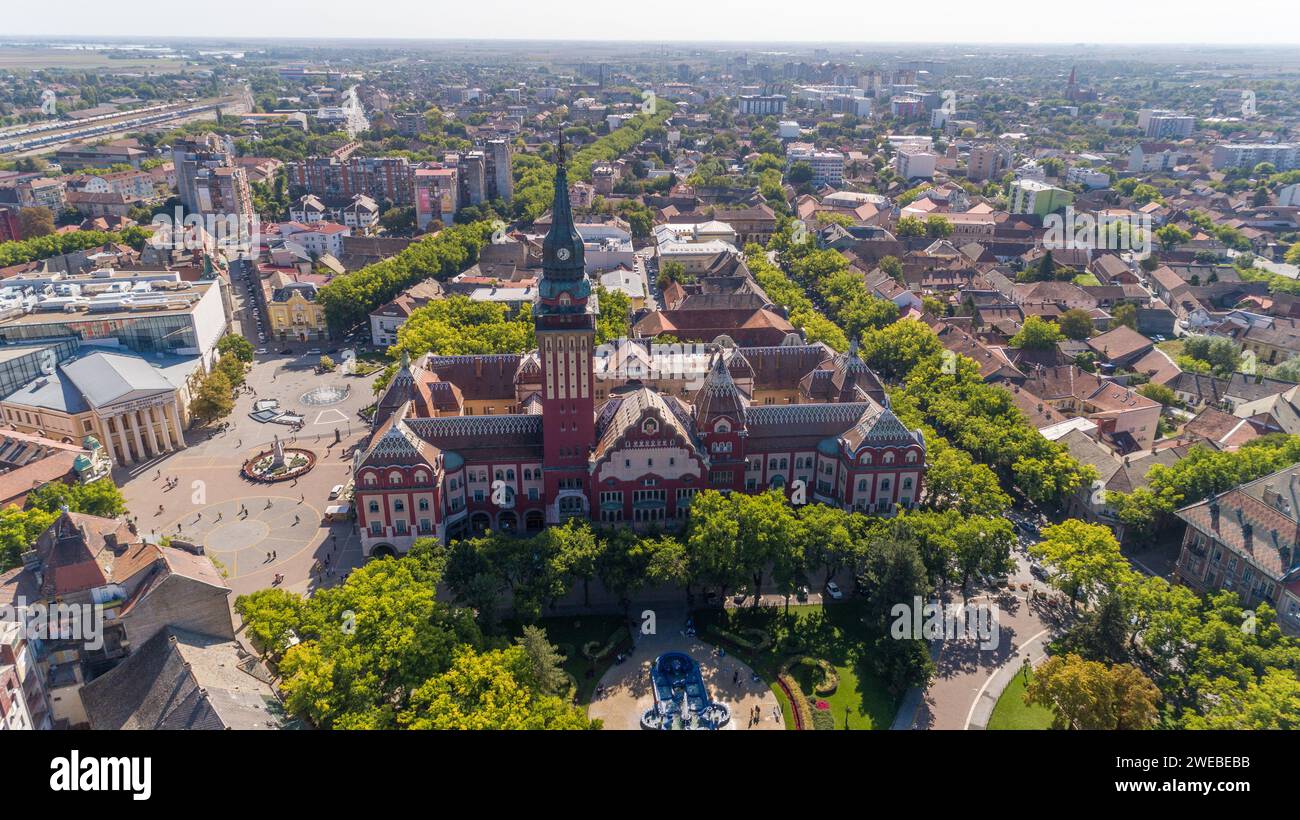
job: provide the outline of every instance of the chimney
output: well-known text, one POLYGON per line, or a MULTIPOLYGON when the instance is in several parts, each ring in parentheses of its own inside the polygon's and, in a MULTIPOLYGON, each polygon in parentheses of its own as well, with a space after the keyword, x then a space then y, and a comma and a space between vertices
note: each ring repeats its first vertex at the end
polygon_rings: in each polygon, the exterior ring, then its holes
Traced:
POLYGON ((1242 535, 1244 548, 1249 552, 1253 552, 1253 527, 1249 522, 1242 524, 1242 535))
POLYGON ((1209 505, 1209 509, 1211 517, 1211 527, 1215 532, 1219 532, 1220 520, 1220 506, 1216 498, 1210 501, 1209 505))

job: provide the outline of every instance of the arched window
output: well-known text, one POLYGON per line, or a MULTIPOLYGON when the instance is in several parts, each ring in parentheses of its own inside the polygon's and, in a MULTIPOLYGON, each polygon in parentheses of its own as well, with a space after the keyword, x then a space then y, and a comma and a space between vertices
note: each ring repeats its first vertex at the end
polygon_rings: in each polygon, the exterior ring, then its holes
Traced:
POLYGON ((368 511, 372 513, 379 513, 379 505, 377 501, 371 500, 368 505, 368 511))
POLYGON ((398 471, 394 471, 389 474, 388 480, 390 485, 400 485, 402 482, 402 474, 398 471))
POLYGON ((511 481, 515 481, 515 472, 513 468, 508 468, 506 471, 506 480, 511 481))
POLYGON ((883 463, 888 464, 892 464, 895 459, 895 455, 893 452, 889 452, 884 455, 883 459, 883 463))
POLYGON ((903 480, 902 488, 905 490, 910 490, 913 486, 913 479, 909 477, 904 479, 903 480))
POLYGON ((916 451, 909 451, 906 456, 907 463, 911 464, 916 462, 918 457, 916 451))
POLYGON ((422 498, 418 502, 418 509, 421 511, 427 511, 429 508, 429 503, 428 499, 422 498))
POLYGON ((364 483, 368 486, 375 486, 377 483, 377 476, 373 473, 366 473, 363 478, 364 483))
POLYGON ((503 480, 504 476, 503 471, 499 468, 495 470, 494 476, 496 480, 503 480))
POLYGON ((861 456, 861 463, 866 464, 872 464, 872 455, 868 452, 864 452, 861 456))
POLYGON ((417 470, 414 474, 414 480, 418 483, 422 484, 426 482, 428 478, 428 476, 426 472, 422 470, 417 470))
POLYGON ((396 499, 394 502, 394 510, 400 512, 405 511, 405 502, 401 499, 396 499))

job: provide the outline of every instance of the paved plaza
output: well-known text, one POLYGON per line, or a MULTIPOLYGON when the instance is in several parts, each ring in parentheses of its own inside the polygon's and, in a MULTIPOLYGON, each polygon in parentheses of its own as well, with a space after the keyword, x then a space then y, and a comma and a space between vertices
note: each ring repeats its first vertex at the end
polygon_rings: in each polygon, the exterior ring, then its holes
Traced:
POLYGON ((640 730, 640 717, 653 706, 649 668, 654 659, 664 652, 675 651, 686 653, 699 663, 703 679, 712 699, 724 703, 731 709, 732 717, 725 729, 754 729, 777 730, 785 728, 776 696, 764 681, 754 678, 753 671, 730 654, 721 657, 715 647, 677 631, 648 636, 638 635, 636 648, 627 660, 610 668, 601 679, 588 709, 588 717, 602 719, 605 729, 640 730), (749 714, 756 706, 760 708, 761 720, 755 724, 749 722, 749 714))
MULTIPOLYGON (((333 373, 317 375, 314 368, 321 354, 307 354, 308 344, 295 344, 293 354, 268 353, 258 355, 246 381, 253 393, 241 392, 224 429, 193 429, 186 432, 187 449, 114 472, 141 532, 182 538, 200 543, 226 570, 228 582, 237 595, 270 586, 276 573, 285 575, 283 587, 305 593, 318 584, 331 585, 362 561, 360 547, 351 521, 324 526, 323 519, 332 487, 349 481, 352 448, 364 439, 369 425, 357 413, 373 401, 372 377, 356 377, 333 373), (243 477, 240 468, 249 457, 271 450, 276 435, 288 446, 309 450, 316 455, 316 467, 297 480, 274 483, 254 482, 243 477), (305 427, 296 433, 283 424, 261 423, 249 417, 256 399, 278 398, 281 409, 303 415, 305 427), (318 561, 323 566, 319 577, 311 572, 318 561), (169 477, 178 480, 174 487, 167 486, 169 477), (306 401, 303 396, 324 387, 306 401)), ((282 342, 274 350, 287 349, 282 342)))

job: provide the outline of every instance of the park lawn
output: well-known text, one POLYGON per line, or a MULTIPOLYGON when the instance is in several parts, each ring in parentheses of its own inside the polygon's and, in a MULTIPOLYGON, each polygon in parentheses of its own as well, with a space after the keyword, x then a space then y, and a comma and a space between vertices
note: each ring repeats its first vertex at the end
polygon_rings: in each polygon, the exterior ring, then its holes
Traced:
POLYGON ((730 646, 726 647, 764 678, 778 698, 786 727, 793 727, 792 708, 776 680, 780 666, 789 657, 805 654, 828 661, 835 669, 840 682, 833 695, 820 697, 812 694, 811 671, 796 670, 796 676, 814 708, 818 700, 826 700, 837 729, 888 729, 897 713, 898 699, 891 694, 870 667, 870 651, 874 641, 865 637, 865 628, 861 621, 863 601, 849 600, 828 606, 814 605, 791 606, 787 616, 783 607, 768 607, 719 610, 713 609, 696 612, 701 639, 716 643, 717 639, 709 635, 708 627, 715 624, 729 631, 747 628, 763 629, 772 639, 773 645, 760 653, 752 653, 730 646), (799 651, 784 651, 781 647, 792 648, 791 639, 799 651))
POLYGON ((1156 346, 1172 359, 1176 359, 1179 356, 1184 354, 1185 341, 1181 338, 1174 338, 1156 344, 1156 346))
MULTIPOLYGON (((583 644, 597 640, 603 645, 620 625, 626 625, 626 620, 620 615, 582 615, 578 616, 560 616, 541 619, 538 625, 544 628, 551 643, 557 646, 566 657, 563 668, 576 678, 578 684, 577 703, 585 708, 589 705, 596 685, 605 672, 613 663, 614 655, 594 663, 583 656, 582 651, 583 644)), ((519 627, 511 623, 510 634, 517 635, 520 631, 519 627)))
POLYGON ((1013 678, 997 701, 987 727, 988 730, 1036 730, 1051 729, 1053 714, 1050 708, 1037 704, 1025 704, 1023 697, 1027 684, 1025 675, 1018 672, 1013 678))

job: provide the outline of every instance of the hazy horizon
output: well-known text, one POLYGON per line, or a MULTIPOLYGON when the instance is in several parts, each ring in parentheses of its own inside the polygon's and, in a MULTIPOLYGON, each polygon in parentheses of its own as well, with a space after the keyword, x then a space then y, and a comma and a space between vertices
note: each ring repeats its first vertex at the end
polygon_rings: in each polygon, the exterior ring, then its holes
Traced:
POLYGON ((683 0, 662 0, 653 7, 566 8, 567 4, 488 0, 441 10, 413 0, 371 0, 359 18, 354 4, 321 0, 226 0, 195 16, 123 17, 118 8, 99 0, 63 0, 57 7, 60 20, 75 21, 78 32, 52 32, 49 15, 32 13, 29 6, 11 12, 0 38, 101 40, 128 38, 214 40, 343 40, 643 43, 729 43, 823 45, 1145 46, 1289 46, 1297 43, 1294 27, 1285 25, 1285 10, 1269 0, 1238 0, 1226 15, 1221 4, 1200 0, 1171 4, 1136 5, 1129 0, 1102 0, 1066 10, 1031 0, 1003 0, 988 8, 968 3, 936 0, 921 6, 864 7, 849 0, 828 0, 793 15, 789 3, 764 0, 743 4, 701 4, 683 0))

